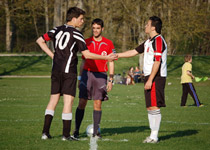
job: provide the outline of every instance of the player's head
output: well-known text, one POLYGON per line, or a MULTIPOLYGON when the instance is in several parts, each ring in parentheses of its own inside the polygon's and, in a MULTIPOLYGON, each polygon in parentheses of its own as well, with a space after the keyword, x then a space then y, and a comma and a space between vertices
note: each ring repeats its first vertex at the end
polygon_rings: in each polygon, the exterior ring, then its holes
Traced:
POLYGON ((102 19, 97 18, 93 20, 92 23, 92 32, 94 37, 98 37, 101 36, 102 32, 104 29, 104 23, 102 19))
POLYGON ((146 26, 145 27, 145 32, 148 33, 152 32, 153 31, 158 32, 156 33, 161 34, 162 24, 162 22, 160 18, 156 16, 151 16, 153 17, 150 17, 146 26))
POLYGON ((184 58, 185 62, 192 62, 192 55, 188 54, 186 54, 184 58))
POLYGON ((85 11, 77 7, 72 7, 68 9, 66 17, 66 22, 71 22, 69 21, 73 22, 76 27, 80 27, 84 22, 84 19, 85 11))

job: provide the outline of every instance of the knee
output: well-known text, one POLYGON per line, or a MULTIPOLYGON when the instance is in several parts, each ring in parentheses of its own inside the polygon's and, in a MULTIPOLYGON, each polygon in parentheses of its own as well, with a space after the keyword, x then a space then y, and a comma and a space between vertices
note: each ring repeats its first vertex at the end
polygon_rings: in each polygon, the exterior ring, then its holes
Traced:
POLYGON ((81 109, 85 109, 87 102, 87 100, 81 99, 80 98, 78 108, 81 109))
POLYGON ((94 110, 101 111, 101 102, 97 103, 98 102, 94 102, 94 110))

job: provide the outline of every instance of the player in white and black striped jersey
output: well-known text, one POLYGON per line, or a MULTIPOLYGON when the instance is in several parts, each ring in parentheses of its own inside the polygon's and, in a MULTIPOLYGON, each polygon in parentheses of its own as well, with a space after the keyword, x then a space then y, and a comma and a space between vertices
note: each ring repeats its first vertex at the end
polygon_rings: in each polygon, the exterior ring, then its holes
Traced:
POLYGON ((37 42, 43 51, 49 55, 53 60, 52 72, 51 77, 51 96, 45 112, 45 118, 44 125, 42 133, 42 139, 47 139, 51 138, 49 130, 50 130, 51 123, 53 118, 55 109, 61 95, 63 95, 64 105, 62 114, 63 126, 63 135, 62 140, 71 140, 70 132, 72 116, 72 107, 74 98, 76 93, 77 71, 77 62, 78 64, 77 52, 80 51, 86 59, 100 59, 113 60, 117 58, 113 53, 107 56, 103 56, 91 53, 87 48, 84 38, 81 32, 76 29, 76 27, 80 27, 84 22, 84 16, 85 12, 81 9, 76 7, 72 7, 67 11, 66 24, 62 25, 63 26, 56 27, 37 39, 37 42), (46 41, 53 40, 55 52, 53 53, 47 46, 46 41))

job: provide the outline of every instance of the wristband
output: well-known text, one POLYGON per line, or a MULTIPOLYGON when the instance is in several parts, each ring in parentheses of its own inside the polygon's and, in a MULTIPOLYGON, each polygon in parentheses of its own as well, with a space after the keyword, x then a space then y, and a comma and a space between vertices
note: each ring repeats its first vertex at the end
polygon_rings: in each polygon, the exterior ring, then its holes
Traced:
POLYGON ((81 76, 79 76, 77 77, 79 81, 81 80, 81 76))

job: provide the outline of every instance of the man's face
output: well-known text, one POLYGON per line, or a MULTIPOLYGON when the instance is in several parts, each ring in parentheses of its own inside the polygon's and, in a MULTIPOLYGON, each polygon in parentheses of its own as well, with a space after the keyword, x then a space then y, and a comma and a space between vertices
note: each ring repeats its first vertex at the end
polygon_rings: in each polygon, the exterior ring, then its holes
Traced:
POLYGON ((75 19, 76 25, 76 27, 81 27, 83 25, 84 21, 84 17, 85 16, 81 15, 79 17, 75 19))
POLYGON ((152 24, 152 21, 150 20, 148 20, 147 24, 145 26, 145 33, 147 34, 151 33, 151 31, 155 30, 155 26, 154 28, 151 24, 152 24))
POLYGON ((93 36, 97 38, 97 37, 101 36, 103 29, 101 26, 102 25, 99 25, 95 23, 95 24, 92 25, 92 28, 93 36))

